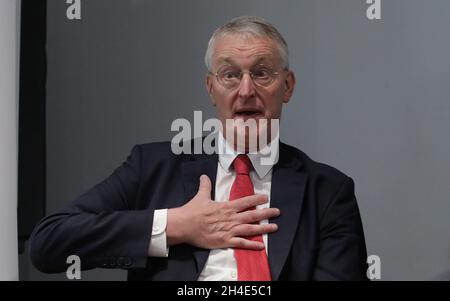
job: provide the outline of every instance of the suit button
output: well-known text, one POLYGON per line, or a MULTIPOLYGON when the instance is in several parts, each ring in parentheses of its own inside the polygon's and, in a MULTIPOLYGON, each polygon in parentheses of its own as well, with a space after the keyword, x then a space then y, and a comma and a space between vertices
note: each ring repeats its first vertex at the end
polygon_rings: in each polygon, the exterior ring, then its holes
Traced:
POLYGON ((127 268, 128 267, 132 265, 132 261, 131 258, 127 257, 123 258, 125 259, 124 264, 127 268))
POLYGON ((110 258, 108 257, 106 257, 102 259, 102 263, 101 266, 105 268, 109 268, 108 267, 110 263, 110 258))
POLYGON ((115 257, 110 257, 109 260, 109 266, 110 268, 114 268, 116 265, 116 261, 115 257))
POLYGON ((237 277, 237 272, 236 271, 232 271, 231 273, 231 277, 232 279, 236 279, 237 277))

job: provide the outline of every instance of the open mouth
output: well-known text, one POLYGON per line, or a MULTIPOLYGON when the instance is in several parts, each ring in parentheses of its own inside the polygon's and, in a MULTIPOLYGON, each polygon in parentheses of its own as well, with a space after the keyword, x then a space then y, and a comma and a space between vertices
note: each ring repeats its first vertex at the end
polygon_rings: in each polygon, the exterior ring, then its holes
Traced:
POLYGON ((241 111, 237 111, 234 115, 235 119, 237 119, 241 118, 245 120, 253 118, 255 119, 258 118, 262 118, 263 116, 263 115, 260 111, 254 110, 242 110, 241 111))

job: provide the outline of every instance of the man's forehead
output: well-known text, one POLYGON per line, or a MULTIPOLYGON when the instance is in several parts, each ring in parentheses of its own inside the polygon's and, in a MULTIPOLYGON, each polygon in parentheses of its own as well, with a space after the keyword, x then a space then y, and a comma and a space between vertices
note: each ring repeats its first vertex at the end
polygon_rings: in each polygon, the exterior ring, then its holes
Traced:
POLYGON ((213 55, 213 60, 217 63, 226 63, 235 64, 239 61, 245 60, 254 63, 274 63, 279 57, 279 51, 274 41, 267 38, 246 38, 235 36, 227 36, 217 39, 215 45, 213 55))
MULTIPOLYGON (((267 53, 267 54, 256 55, 249 58, 248 57, 246 61, 250 63, 251 64, 273 64, 275 63, 277 59, 275 55, 271 53, 267 53)), ((218 64, 222 64, 237 65, 242 61, 238 59, 233 56, 221 55, 220 55, 216 57, 216 61, 218 64)))

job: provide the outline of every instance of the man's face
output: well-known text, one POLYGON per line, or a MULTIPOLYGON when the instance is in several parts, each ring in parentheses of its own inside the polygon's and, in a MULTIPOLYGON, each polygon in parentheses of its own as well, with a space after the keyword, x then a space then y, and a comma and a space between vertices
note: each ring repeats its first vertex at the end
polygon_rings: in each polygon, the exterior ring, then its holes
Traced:
POLYGON ((243 119, 244 121, 252 118, 256 120, 265 119, 280 119, 283 103, 287 103, 292 95, 295 83, 295 79, 294 74, 290 71, 284 70, 277 45, 273 40, 266 38, 243 38, 238 35, 229 35, 217 39, 214 46, 211 65, 212 73, 215 73, 224 68, 230 68, 244 72, 240 83, 235 87, 230 89, 219 83, 215 74, 208 74, 206 82, 208 92, 211 98, 213 105, 217 107, 218 116, 224 127, 227 119, 243 119), (256 71, 262 65, 271 68, 274 72, 278 72, 273 81, 267 86, 261 86, 255 83, 248 72, 256 71))

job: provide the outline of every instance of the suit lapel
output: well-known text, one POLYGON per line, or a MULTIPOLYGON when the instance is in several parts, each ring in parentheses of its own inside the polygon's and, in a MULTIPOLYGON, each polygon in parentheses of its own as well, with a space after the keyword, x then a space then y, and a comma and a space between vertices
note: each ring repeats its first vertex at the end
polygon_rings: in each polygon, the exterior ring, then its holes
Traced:
MULTIPOLYGON (((218 159, 218 155, 202 156, 191 156, 191 160, 182 164, 182 173, 184 189, 184 195, 186 200, 192 199, 197 193, 199 185, 199 177, 204 174, 210 178, 212 185, 212 193, 211 198, 214 199, 215 195, 215 187, 218 159)), ((197 280, 204 266, 209 255, 209 250, 205 249, 202 249, 191 246, 196 264, 197 270, 197 274, 193 280, 197 280)))
POLYGON ((289 253, 299 221, 307 179, 307 175, 300 171, 301 161, 287 150, 285 145, 280 142, 280 154, 279 161, 274 167, 272 176, 271 195, 271 207, 279 208, 281 212, 280 216, 269 221, 277 224, 279 229, 277 232, 268 235, 269 261, 273 281, 278 279, 289 253))

